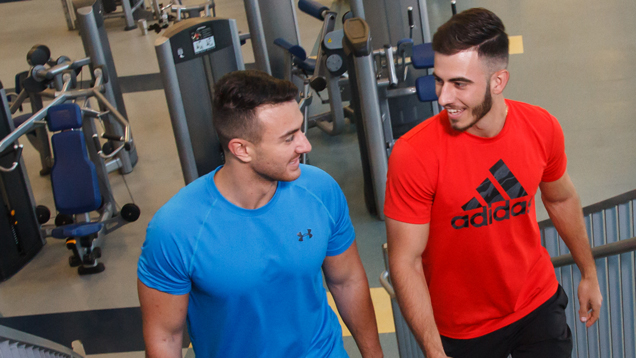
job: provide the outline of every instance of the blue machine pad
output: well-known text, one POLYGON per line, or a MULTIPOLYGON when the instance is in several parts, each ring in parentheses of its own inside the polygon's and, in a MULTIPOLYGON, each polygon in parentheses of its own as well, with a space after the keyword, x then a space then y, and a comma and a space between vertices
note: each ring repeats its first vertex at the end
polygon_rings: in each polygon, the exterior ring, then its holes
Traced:
POLYGON ((434 53, 431 43, 423 43, 419 45, 413 46, 412 63, 415 69, 421 69, 432 68, 434 65, 434 53))
POLYGON ((65 131, 52 136, 51 140, 54 152, 55 162, 51 172, 51 179, 56 208, 61 213, 70 215, 93 211, 101 206, 101 197, 95 165, 88 158, 84 136, 81 131, 65 131))
POLYGON ((417 78, 415 83, 416 91, 419 101, 424 102, 429 102, 436 101, 438 98, 435 91, 435 81, 434 76, 428 75, 417 78))
POLYGON ((103 223, 80 223, 76 224, 68 225, 53 229, 51 234, 53 238, 62 239, 69 237, 79 237, 86 236, 97 233, 103 228, 103 223))
POLYGON ((82 116, 80 107, 74 103, 64 103, 52 107, 48 110, 47 119, 49 131, 53 132, 71 129, 80 128, 82 127, 82 116))

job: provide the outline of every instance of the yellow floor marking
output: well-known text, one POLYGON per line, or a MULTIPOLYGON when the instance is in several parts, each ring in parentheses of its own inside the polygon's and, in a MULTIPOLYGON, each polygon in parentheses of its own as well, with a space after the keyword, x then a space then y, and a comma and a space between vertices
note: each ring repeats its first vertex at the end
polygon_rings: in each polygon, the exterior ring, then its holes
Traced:
MULTIPOLYGON (((374 307, 379 333, 390 333, 395 332, 395 328, 394 324, 390 297, 384 288, 370 288, 371 297, 374 307)), ((338 312, 332 296, 329 292, 327 294, 328 302, 338 317, 343 332, 343 336, 351 336, 350 332, 344 324, 338 312)))
POLYGON ((522 36, 520 35, 518 36, 509 36, 509 54, 520 54, 524 53, 523 42, 522 36))

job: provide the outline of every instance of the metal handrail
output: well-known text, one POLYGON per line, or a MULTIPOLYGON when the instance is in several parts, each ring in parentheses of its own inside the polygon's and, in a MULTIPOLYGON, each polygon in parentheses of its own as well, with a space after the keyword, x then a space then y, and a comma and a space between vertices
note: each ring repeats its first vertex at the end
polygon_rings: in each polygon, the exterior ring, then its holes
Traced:
MULTIPOLYGON (((632 237, 632 238, 619 241, 592 248, 592 254, 595 259, 604 258, 610 256, 621 254, 633 251, 636 251, 636 237, 632 237)), ((571 254, 566 254, 551 258, 551 260, 555 268, 561 267, 574 264, 575 262, 571 254)))
POLYGON ((4 326, 0 325, 0 341, 1 339, 12 341, 53 351, 75 358, 83 358, 80 354, 65 346, 40 337, 4 326))
MULTIPOLYGON (((594 213, 609 209, 636 199, 636 189, 628 192, 613 197, 588 206, 583 208, 583 215, 587 216, 594 213)), ((554 225, 550 219, 545 219, 538 223, 540 229, 544 229, 548 227, 553 227, 554 225)))
MULTIPOLYGON (((629 252, 636 251, 636 237, 632 237, 632 238, 615 242, 592 248, 592 254, 595 259, 603 258, 629 252)), ((389 280, 390 276, 388 270, 384 270, 380 275, 379 279, 380 283, 390 296, 391 298, 395 298, 395 292, 393 287, 389 280)), ((574 264, 575 262, 571 254, 566 254, 551 258, 552 263, 556 269, 557 268, 574 264)))

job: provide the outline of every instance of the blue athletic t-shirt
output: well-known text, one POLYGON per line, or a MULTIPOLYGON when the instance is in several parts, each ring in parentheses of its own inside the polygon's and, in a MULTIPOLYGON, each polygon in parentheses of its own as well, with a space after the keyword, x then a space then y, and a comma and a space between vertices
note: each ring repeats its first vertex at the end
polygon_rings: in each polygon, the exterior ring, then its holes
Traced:
POLYGON ((254 210, 243 209, 227 201, 219 192, 214 182, 215 171, 198 179, 182 189, 157 212, 149 224, 138 267, 138 277, 146 286, 174 295, 190 294, 187 319, 189 333, 196 355, 202 357, 311 357, 348 357, 343 347, 341 330, 337 317, 328 305, 320 269, 325 257, 338 255, 349 248, 355 237, 345 197, 337 183, 326 172, 311 166, 301 165, 301 176, 293 182, 278 182, 276 193, 266 205, 254 210))

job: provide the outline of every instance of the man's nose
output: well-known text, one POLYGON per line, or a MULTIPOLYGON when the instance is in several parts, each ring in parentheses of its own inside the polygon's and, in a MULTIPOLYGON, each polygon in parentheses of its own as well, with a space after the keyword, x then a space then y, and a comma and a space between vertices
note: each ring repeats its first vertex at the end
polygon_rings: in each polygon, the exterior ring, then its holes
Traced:
POLYGON ((454 102, 454 92, 451 86, 450 85, 445 83, 446 84, 437 84, 436 87, 436 93, 438 97, 438 102, 441 106, 445 106, 450 104, 454 102))
POLYGON ((300 142, 297 148, 297 152, 301 154, 303 153, 307 153, 311 151, 312 147, 304 133, 300 131, 299 136, 300 142))

